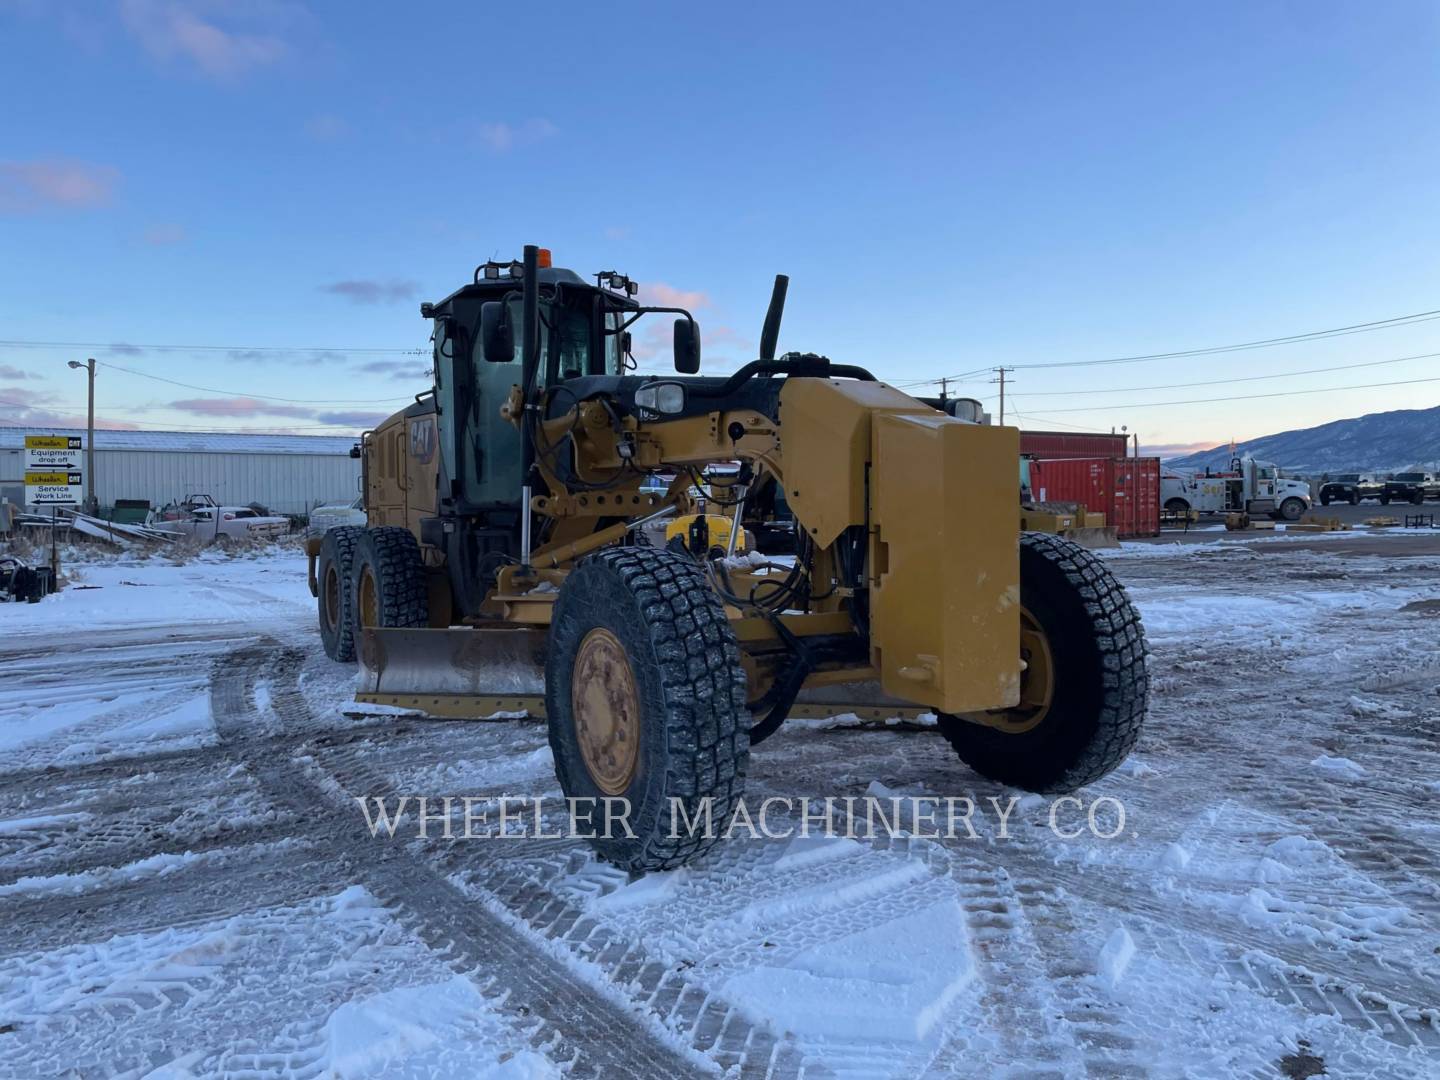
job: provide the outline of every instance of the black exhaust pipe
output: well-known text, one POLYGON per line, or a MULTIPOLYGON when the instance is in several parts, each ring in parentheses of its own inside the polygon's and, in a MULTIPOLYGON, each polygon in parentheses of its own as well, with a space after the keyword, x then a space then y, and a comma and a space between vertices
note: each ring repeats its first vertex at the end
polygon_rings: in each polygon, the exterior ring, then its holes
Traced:
POLYGON ((760 343, 759 360, 774 360, 789 280, 785 274, 777 274, 775 280, 771 298, 764 323, 760 343))
POLYGON ((531 397, 539 366, 538 272, 538 246, 525 244, 523 250, 522 317, 522 403, 524 410, 521 422, 522 483, 520 505, 520 573, 523 578, 531 575, 531 520, 530 503, 532 492, 531 475, 535 462, 534 424, 535 414, 531 407, 531 397))

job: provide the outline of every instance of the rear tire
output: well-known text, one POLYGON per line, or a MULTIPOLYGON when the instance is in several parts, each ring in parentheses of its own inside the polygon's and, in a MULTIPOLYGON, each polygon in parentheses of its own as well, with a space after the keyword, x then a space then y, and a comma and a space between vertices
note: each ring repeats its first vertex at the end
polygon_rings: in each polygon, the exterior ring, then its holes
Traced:
POLYGON ((1176 514, 1187 512, 1190 508, 1189 504, 1183 499, 1175 498, 1166 502, 1164 509, 1168 512, 1176 514))
POLYGON ((1331 500, 1329 494, 1322 494, 1320 497, 1320 501, 1322 506, 1328 506, 1331 500))
POLYGON ((330 529, 324 534, 317 560, 318 597, 317 603, 320 634, 326 655, 335 662, 347 663, 355 660, 355 649, 352 581, 355 551, 366 529, 358 526, 341 526, 330 529))
POLYGON ((1423 491, 1417 491, 1411 495, 1410 499, 1411 505, 1420 505, 1425 501, 1425 497, 1423 491))
POLYGON ((750 744, 745 678, 739 648, 721 602, 693 558, 658 548, 614 547, 597 552, 566 577, 553 611, 546 665, 546 707, 557 778, 566 797, 579 800, 577 817, 601 857, 632 872, 679 867, 707 850, 724 831, 743 789, 750 744), (606 798, 628 800, 626 820, 633 837, 616 821, 611 837, 602 836, 606 798), (678 817, 672 822, 672 799, 682 806, 689 821, 704 820, 707 805, 713 828, 690 832, 678 817))
POLYGON ((1390 496, 1387 494, 1383 494, 1379 496, 1379 500, 1382 505, 1388 505, 1390 502, 1390 496))
POLYGON ((1099 558, 1073 542, 1046 534, 1026 533, 1021 536, 1020 561, 1021 605, 1045 635, 1052 674, 1053 695, 1040 720, 1026 730, 1011 732, 942 713, 938 718, 940 731, 963 761, 986 778, 1032 791, 1052 793, 1069 792, 1101 778, 1125 760, 1138 739, 1148 706, 1147 648, 1140 619, 1119 582, 1099 558))
POLYGON ((1353 506, 1359 504, 1360 500, 1358 493, 1352 493, 1349 497, 1349 503, 1353 506))
POLYGON ((424 627, 428 625, 428 594, 423 561, 418 543, 412 533, 401 527, 386 526, 363 530, 355 551, 351 580, 353 624, 357 631, 369 627, 424 627))

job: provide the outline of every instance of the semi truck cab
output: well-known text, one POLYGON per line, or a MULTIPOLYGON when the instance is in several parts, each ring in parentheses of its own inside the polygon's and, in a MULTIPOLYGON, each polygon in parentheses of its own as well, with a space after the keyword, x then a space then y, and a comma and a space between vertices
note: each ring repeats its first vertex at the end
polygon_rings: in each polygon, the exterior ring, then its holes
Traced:
POLYGON ((1312 500, 1308 483, 1285 477, 1275 463, 1247 457, 1233 459, 1227 472, 1186 475, 1174 474, 1163 476, 1161 486, 1161 506, 1169 512, 1195 511, 1208 514, 1242 512, 1255 516, 1267 516, 1286 521, 1296 521, 1311 508, 1312 500))

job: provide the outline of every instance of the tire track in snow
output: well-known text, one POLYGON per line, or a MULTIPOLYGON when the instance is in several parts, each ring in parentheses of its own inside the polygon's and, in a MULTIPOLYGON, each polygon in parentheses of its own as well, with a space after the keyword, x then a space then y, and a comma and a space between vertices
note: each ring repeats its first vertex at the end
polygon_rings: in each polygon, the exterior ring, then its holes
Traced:
MULTIPOLYGON (((571 1055, 568 1076, 614 1077, 689 1076, 702 1070, 655 1036, 639 1018, 587 986, 575 973, 535 946, 397 842, 372 841, 365 833, 357 810, 341 809, 323 783, 294 761, 251 755, 243 744, 235 747, 269 795, 286 810, 311 820, 324 834, 329 857, 340 864, 462 975, 478 970, 494 976, 495 1008, 523 1023, 541 1021, 540 1028, 531 1038, 531 1045, 563 1063, 571 1055)), ((223 740, 242 732, 254 715, 253 688, 265 665, 274 660, 276 645, 263 645, 233 653, 219 662, 212 680, 213 715, 223 740)), ((286 707, 294 719, 308 715, 297 689, 286 707)))

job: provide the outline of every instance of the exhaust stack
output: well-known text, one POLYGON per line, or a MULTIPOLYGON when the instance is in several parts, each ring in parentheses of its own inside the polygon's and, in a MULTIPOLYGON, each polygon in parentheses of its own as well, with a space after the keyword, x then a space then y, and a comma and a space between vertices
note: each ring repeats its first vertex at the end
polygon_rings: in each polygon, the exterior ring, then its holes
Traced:
POLYGON ((774 360, 789 280, 787 275, 777 274, 764 323, 760 343, 759 360, 774 360))

